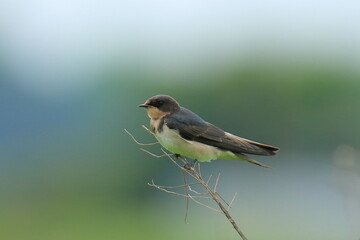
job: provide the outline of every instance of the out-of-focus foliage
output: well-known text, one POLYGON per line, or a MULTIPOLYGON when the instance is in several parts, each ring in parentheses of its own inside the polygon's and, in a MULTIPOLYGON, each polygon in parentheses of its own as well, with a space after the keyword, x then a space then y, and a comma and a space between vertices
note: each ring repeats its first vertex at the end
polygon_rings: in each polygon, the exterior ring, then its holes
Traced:
MULTIPOLYGON (((156 159, 141 151, 125 132, 125 127, 143 142, 154 142, 153 138, 140 127, 149 123, 146 113, 136 106, 155 94, 168 94, 209 122, 240 136, 280 147, 279 155, 271 157, 253 157, 274 169, 268 170, 244 162, 220 160, 202 164, 203 176, 221 173, 219 192, 227 199, 238 193, 232 212, 239 225, 249 239, 301 240, 306 239, 358 239, 360 226, 360 149, 360 82, 358 40, 358 11, 348 3, 327 3, 329 11, 325 11, 323 5, 312 1, 294 5, 271 1, 260 8, 256 3, 209 4, 208 9, 200 3, 184 1, 175 4, 155 2, 140 9, 131 4, 111 0, 103 2, 74 1, 10 3, 0 4, 0 230, 0 239, 13 240, 178 239, 237 239, 236 233, 223 216, 191 203, 189 208, 188 225, 184 223, 186 200, 165 194, 147 186, 151 180, 163 185, 183 184, 183 175, 166 159, 156 159)), ((161 153, 158 145, 147 148, 155 153, 161 153)))
MULTIPOLYGON (((117 81, 127 76, 108 74, 104 81, 87 94, 66 99, 54 100, 45 100, 40 97, 24 93, 3 80, 1 90, 3 114, 1 120, 2 131, 1 192, 1 224, 4 228, 1 234, 4 238, 19 239, 139 239, 144 238, 173 239, 197 236, 201 239, 216 238, 223 235, 235 236, 223 217, 194 205, 190 209, 189 225, 183 225, 185 201, 150 189, 145 185, 153 178, 164 184, 181 183, 183 176, 165 159, 155 159, 138 150, 138 146, 122 131, 125 127, 144 142, 154 141, 139 125, 148 123, 146 112, 136 106, 152 95, 160 93, 170 94, 178 99, 180 103, 196 112, 207 120, 241 136, 275 145, 282 148, 278 156, 270 158, 257 157, 276 169, 269 171, 240 162, 220 161, 202 165, 206 174, 222 172, 223 184, 220 188, 227 197, 237 190, 239 195, 234 211, 245 232, 250 236, 269 236, 280 239, 296 236, 306 237, 297 227, 306 223, 312 233, 319 237, 328 236, 326 229, 344 223, 340 218, 326 218, 329 212, 336 211, 342 215, 341 193, 337 191, 332 154, 338 145, 359 146, 359 131, 357 127, 360 117, 355 105, 360 101, 358 75, 343 69, 267 66, 240 66, 213 74, 210 80, 206 75, 170 82, 165 79, 153 79, 149 76, 139 76, 137 81, 117 81), (270 223, 269 214, 277 220, 270 223), (284 223, 289 224, 289 228, 282 228, 284 223)), ((149 148, 156 152, 160 152, 156 146, 149 148)))

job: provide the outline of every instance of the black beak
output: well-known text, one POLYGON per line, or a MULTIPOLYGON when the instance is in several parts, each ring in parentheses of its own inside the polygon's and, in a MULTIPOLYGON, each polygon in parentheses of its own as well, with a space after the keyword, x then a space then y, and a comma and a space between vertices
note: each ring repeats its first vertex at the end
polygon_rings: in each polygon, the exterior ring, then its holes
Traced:
POLYGON ((140 107, 145 107, 146 108, 152 106, 148 104, 141 104, 137 106, 140 107))

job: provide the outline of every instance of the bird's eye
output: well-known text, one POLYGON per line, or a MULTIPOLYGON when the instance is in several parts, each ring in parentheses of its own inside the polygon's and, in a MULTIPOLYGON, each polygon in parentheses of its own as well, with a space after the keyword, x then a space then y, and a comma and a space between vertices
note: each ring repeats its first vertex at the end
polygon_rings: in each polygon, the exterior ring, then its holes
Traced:
POLYGON ((164 104, 164 101, 162 100, 158 100, 157 103, 159 106, 160 106, 164 104))

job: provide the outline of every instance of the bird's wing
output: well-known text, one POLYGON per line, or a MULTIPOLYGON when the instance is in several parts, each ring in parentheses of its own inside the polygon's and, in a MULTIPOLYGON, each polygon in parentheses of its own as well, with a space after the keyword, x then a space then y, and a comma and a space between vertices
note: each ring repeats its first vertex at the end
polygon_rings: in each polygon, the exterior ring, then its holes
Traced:
POLYGON ((200 142, 209 145, 216 147, 223 150, 227 150, 231 151, 235 153, 246 153, 260 155, 274 155, 277 148, 247 140, 228 133, 217 127, 203 120, 196 114, 188 110, 183 108, 182 110, 176 113, 169 116, 164 120, 167 126, 171 129, 177 130, 182 137, 188 140, 200 142))

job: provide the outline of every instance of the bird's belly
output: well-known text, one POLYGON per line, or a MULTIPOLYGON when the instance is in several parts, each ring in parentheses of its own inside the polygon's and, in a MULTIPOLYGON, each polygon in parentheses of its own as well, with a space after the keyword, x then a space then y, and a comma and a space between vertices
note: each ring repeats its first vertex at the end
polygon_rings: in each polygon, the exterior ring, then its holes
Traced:
POLYGON ((163 131, 155 134, 157 139, 163 147, 172 152, 178 154, 195 159, 202 161, 210 161, 216 159, 221 155, 223 151, 219 150, 218 148, 214 147, 194 141, 190 141, 182 138, 177 132, 169 129, 168 127, 164 126, 163 131))

